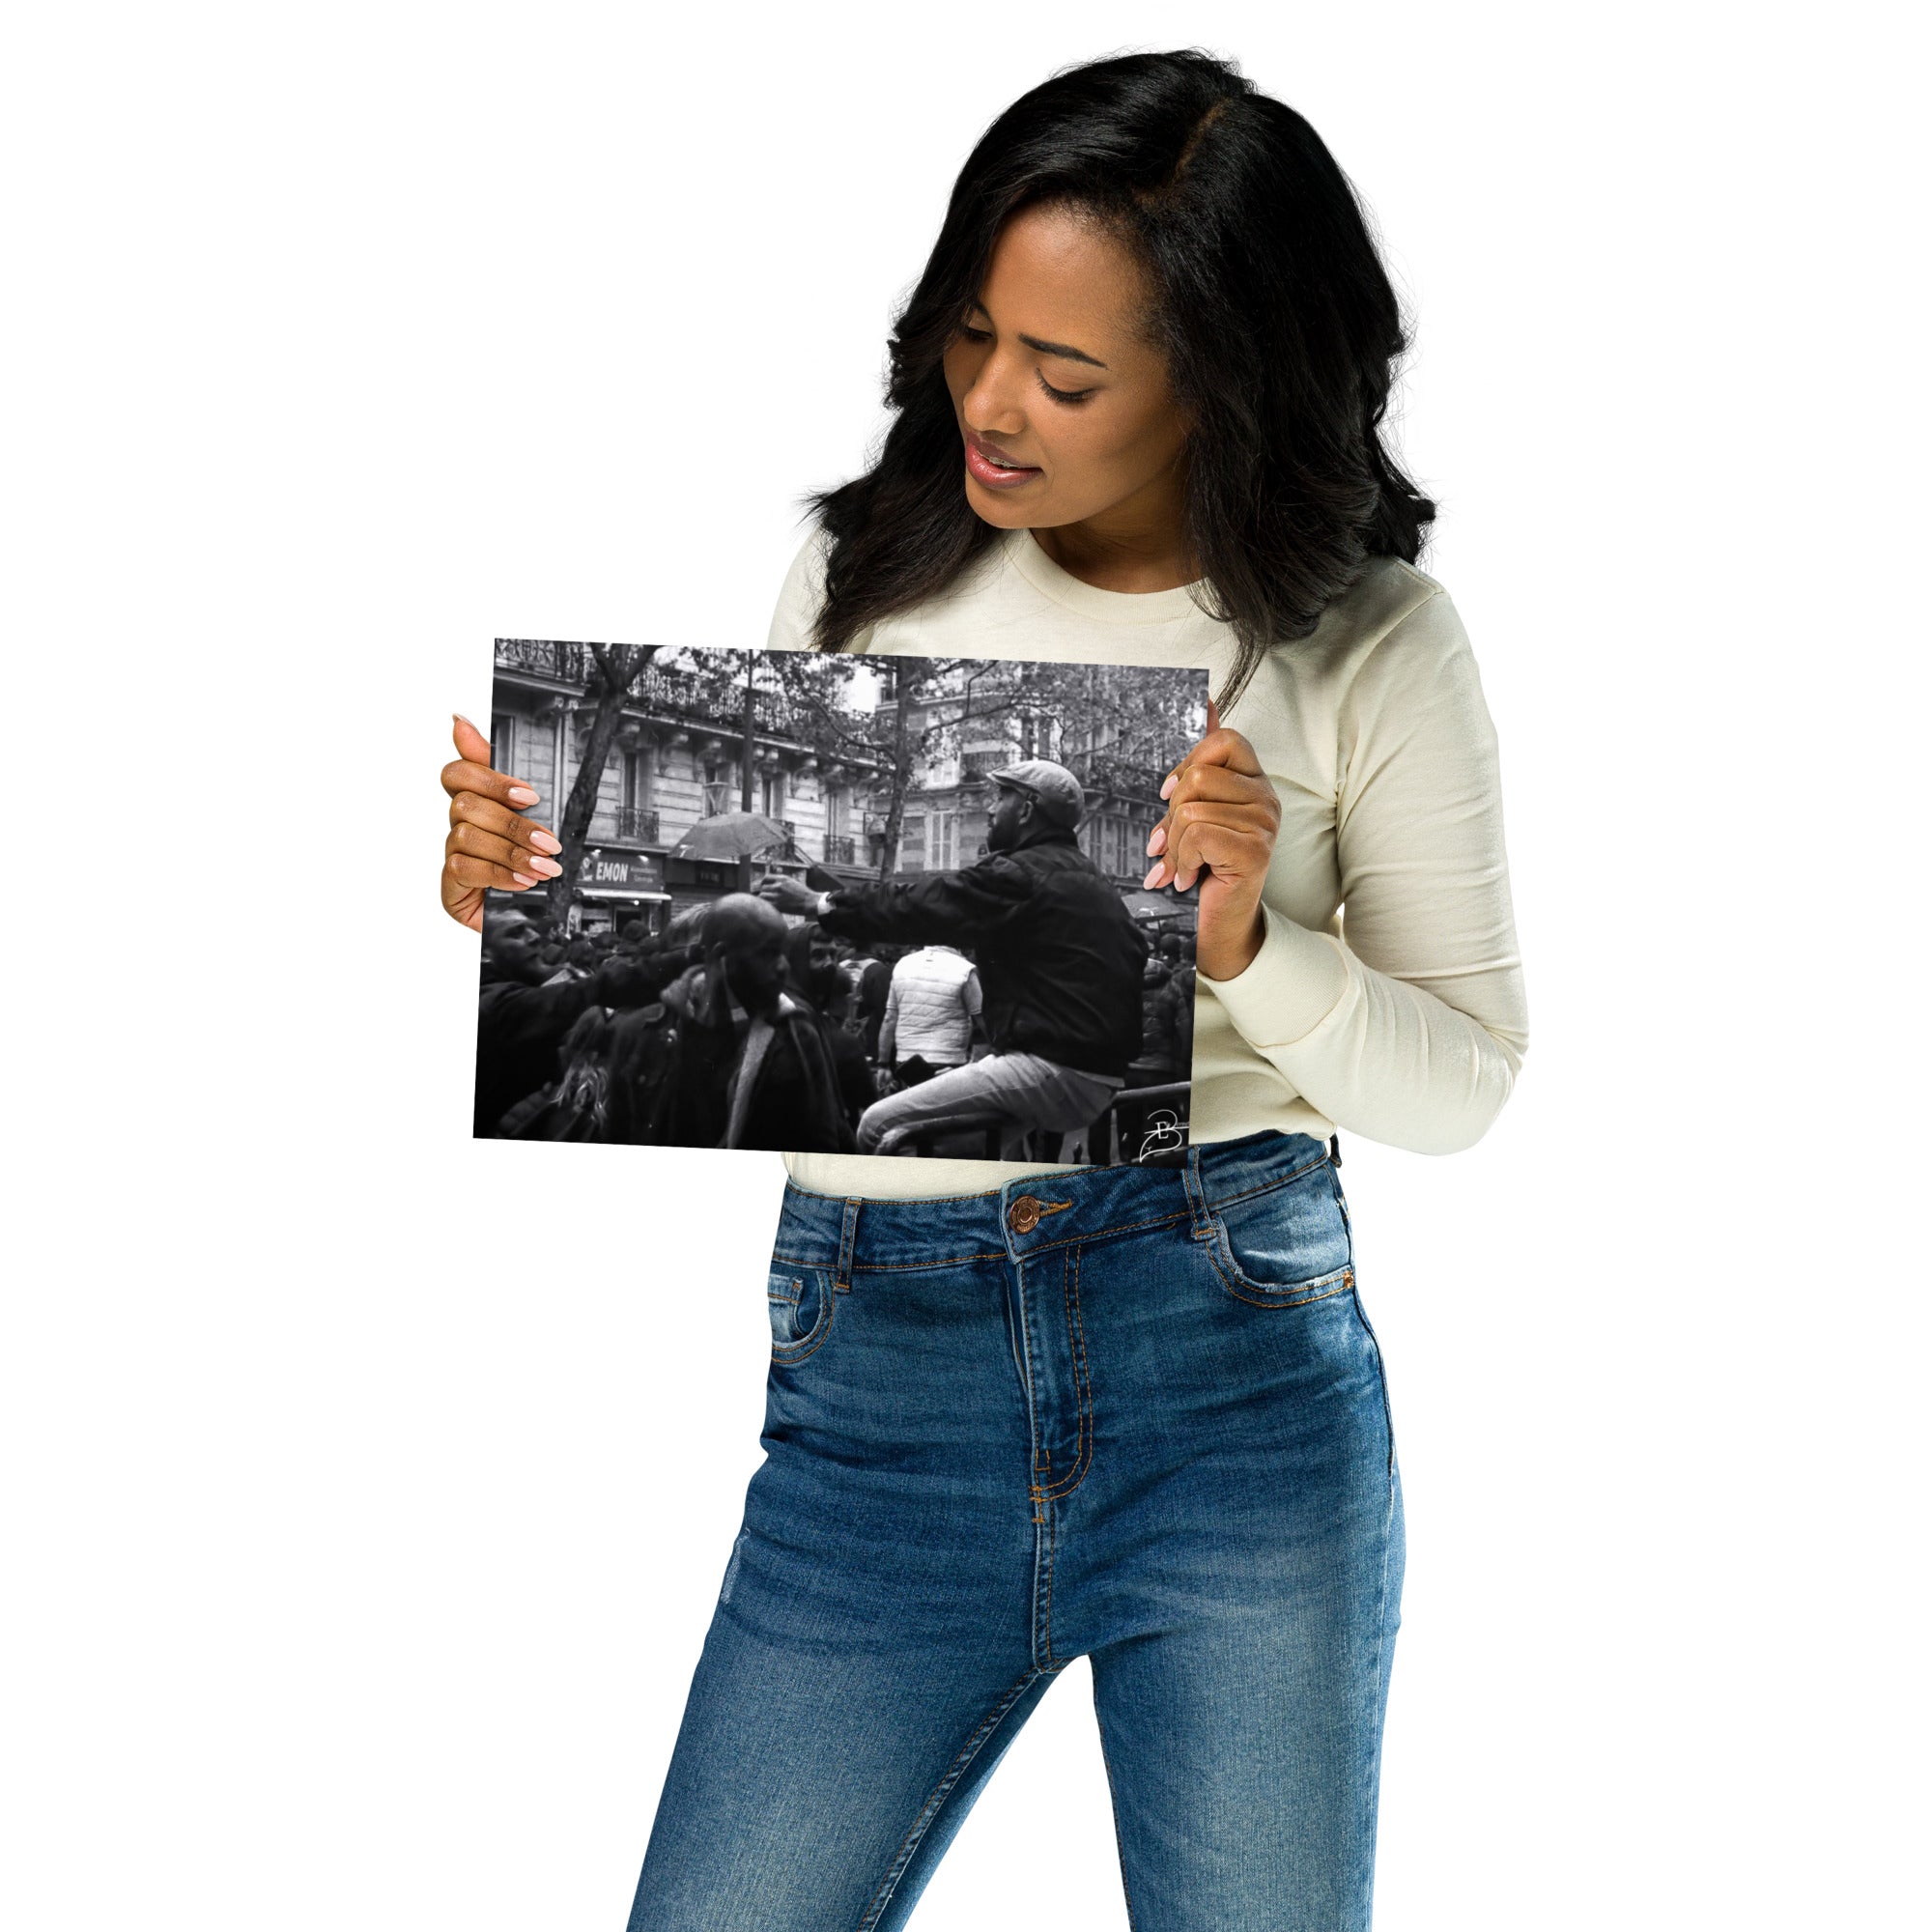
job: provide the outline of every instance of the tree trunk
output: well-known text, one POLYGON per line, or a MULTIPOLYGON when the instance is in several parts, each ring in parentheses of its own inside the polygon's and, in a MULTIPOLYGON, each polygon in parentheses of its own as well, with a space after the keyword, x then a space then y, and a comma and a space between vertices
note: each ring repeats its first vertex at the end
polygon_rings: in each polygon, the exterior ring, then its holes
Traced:
POLYGON ((910 785, 908 710, 911 697, 908 678, 901 672, 895 680, 897 700, 895 713, 889 801, 878 876, 881 882, 888 881, 896 868, 905 802, 910 785))
POLYGON ((753 762, 755 755, 755 693, 753 681, 757 660, 753 652, 747 650, 745 654, 746 669, 742 714, 741 770, 741 810, 749 815, 753 810, 753 762))
POLYGON ((596 705, 582 757, 579 763, 560 823, 554 829, 563 848, 556 858, 563 870, 550 882, 548 896, 551 923, 559 934, 566 926, 604 770, 635 680, 661 647, 591 644, 590 649, 596 668, 593 692, 596 705))
MULTIPOLYGON (((745 653, 746 668, 742 721, 741 766, 741 810, 748 815, 752 812, 753 798, 753 761, 755 753, 755 700, 754 676, 757 658, 749 650, 745 653)), ((753 860, 748 851, 740 857, 738 864, 738 887, 741 892, 750 892, 753 882, 753 860)))

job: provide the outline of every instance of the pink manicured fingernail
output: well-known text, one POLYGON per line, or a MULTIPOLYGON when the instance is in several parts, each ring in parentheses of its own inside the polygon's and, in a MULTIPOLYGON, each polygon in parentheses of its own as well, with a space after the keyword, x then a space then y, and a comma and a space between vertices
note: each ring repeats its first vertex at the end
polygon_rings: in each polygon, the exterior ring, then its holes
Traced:
POLYGON ((1151 856, 1159 853, 1163 850, 1166 840, 1165 826, 1157 826, 1150 838, 1146 848, 1148 855, 1151 856))
POLYGON ((1165 860, 1157 863, 1148 871, 1143 883, 1143 889, 1152 889, 1165 870, 1165 860))
POLYGON ((538 856, 530 859, 527 863, 531 870, 545 877, 553 877, 560 875, 562 868, 558 863, 552 859, 538 856))
POLYGON ((559 853, 562 849, 559 841, 546 831, 534 828, 528 836, 532 846, 539 852, 554 855, 559 853))
POLYGON ((513 877, 520 886, 528 887, 535 885, 538 881, 535 877, 520 872, 513 872, 513 877))
POLYGON ((459 711, 452 713, 454 721, 467 724, 470 724, 472 728, 476 728, 472 721, 459 711))
POLYGON ((1169 775, 1160 788, 1159 796, 1163 801, 1170 797, 1178 784, 1179 773, 1169 775))
POLYGON ((520 806, 537 803, 539 794, 533 789, 524 786, 512 786, 508 791, 507 796, 512 803, 520 806))

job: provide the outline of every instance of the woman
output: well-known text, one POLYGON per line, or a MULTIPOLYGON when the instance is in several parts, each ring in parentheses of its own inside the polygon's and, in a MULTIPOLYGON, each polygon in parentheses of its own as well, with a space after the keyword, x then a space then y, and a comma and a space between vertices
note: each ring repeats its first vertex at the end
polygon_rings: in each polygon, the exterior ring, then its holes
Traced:
MULTIPOLYGON (((1057 1672, 1089 1657, 1131 1923, 1145 1931, 1369 1924, 1382 1720, 1404 1566, 1402 1497, 1380 1354, 1363 1307, 1330 1135, 1338 1127, 1425 1152, 1473 1144, 1507 1098, 1527 1039, 1502 838, 1495 743, 1467 640, 1444 589, 1413 567, 1432 509, 1384 450, 1378 430, 1403 337, 1396 300, 1349 185, 1301 117, 1202 53, 1110 58, 1057 75, 1009 108, 973 151, 892 343, 891 431, 871 471, 827 494, 779 598, 773 646, 1207 666, 1225 712, 1169 779, 1147 883, 1200 890, 1192 1144, 1181 1165, 1078 1170, 794 1154, 767 1290, 774 1333, 764 1444, 662 1796, 631 1918, 632 1932, 899 1927, 985 1778, 1057 1672)), ((487 886, 522 890, 554 869, 552 841, 514 809, 534 802, 459 724, 443 903, 473 924, 487 886)))

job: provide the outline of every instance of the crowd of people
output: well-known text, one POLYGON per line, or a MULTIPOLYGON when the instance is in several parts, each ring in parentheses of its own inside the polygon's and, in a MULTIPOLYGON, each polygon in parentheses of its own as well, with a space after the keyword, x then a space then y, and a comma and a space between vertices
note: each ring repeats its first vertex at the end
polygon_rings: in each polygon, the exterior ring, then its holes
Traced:
POLYGON ((1182 1142, 1185 1097, 1168 1091, 1190 1072, 1194 1002, 1193 939, 1177 931, 1151 941, 1071 837, 1079 818, 1080 786, 1063 767, 1036 759, 996 774, 987 854, 961 870, 822 892, 785 874, 678 914, 661 933, 635 920, 620 930, 567 937, 547 932, 514 897, 493 898, 485 913, 474 1127, 477 1136, 835 1151, 1109 1159, 1084 1133, 1111 1113, 1128 1128, 1122 1157, 1182 1142))

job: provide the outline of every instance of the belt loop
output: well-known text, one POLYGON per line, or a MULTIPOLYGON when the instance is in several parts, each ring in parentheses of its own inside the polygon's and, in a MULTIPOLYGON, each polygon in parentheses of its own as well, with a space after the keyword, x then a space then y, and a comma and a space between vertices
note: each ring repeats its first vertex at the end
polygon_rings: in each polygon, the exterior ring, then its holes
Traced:
POLYGON ((1210 1231, 1205 1189, 1200 1171, 1203 1150, 1200 1145, 1189 1145, 1183 1169, 1183 1177, 1190 1211, 1191 1233, 1196 1239, 1206 1239, 1210 1231))
POLYGON ((862 1198, 848 1198, 845 1203, 841 1237, 835 1276, 835 1289, 849 1291, 856 1240, 856 1234, 862 1203, 862 1198))

